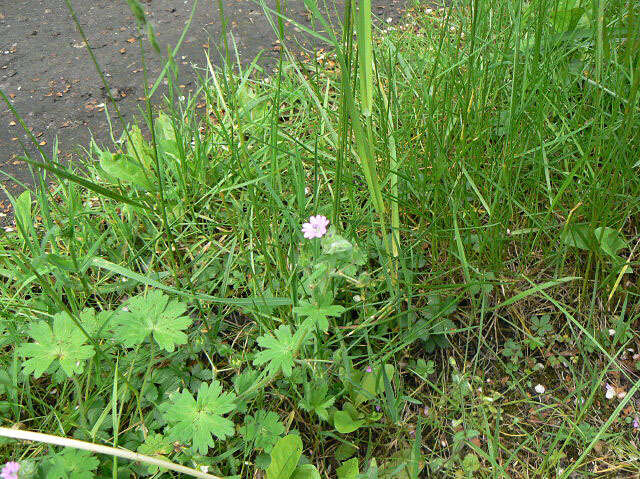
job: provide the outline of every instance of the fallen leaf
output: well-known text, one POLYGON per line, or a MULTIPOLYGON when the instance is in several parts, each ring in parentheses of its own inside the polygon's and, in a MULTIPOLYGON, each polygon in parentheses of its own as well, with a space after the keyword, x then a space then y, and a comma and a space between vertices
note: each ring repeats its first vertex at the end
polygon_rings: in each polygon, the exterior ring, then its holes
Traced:
POLYGON ((134 37, 130 37, 132 38, 127 39, 127 42, 131 44, 136 42, 136 39, 134 37))
POLYGON ((480 438, 476 436, 477 437, 472 438, 471 441, 473 444, 479 448, 483 447, 482 446, 482 442, 480 438))
POLYGON ((121 54, 125 54, 126 52, 126 47, 125 49, 124 47, 119 50, 119 51, 121 54))

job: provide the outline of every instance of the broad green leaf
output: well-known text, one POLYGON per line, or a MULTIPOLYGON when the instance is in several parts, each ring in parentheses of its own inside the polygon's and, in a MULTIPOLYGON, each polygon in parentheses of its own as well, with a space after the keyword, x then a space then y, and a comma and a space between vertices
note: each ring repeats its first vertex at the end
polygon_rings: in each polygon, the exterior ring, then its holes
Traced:
POLYGON ((209 448, 215 445, 213 436, 221 440, 234 434, 234 422, 222 416, 234 410, 236 395, 232 393, 222 393, 222 385, 215 379, 209 384, 203 383, 198 391, 196 400, 189 391, 185 390, 172 394, 167 402, 160 405, 160 410, 168 424, 169 439, 173 441, 192 442, 193 448, 203 455, 207 454, 209 448))
POLYGON ((561 239, 566 245, 585 250, 591 250, 594 243, 593 232, 587 225, 570 225, 563 230, 561 234, 561 239))
POLYGON ((347 434, 355 431, 364 425, 366 421, 358 419, 354 419, 348 411, 344 410, 340 411, 336 411, 334 415, 334 426, 339 433, 347 434))
POLYGON ((588 225, 571 225, 564 230, 561 234, 561 238, 564 243, 570 246, 585 250, 595 251, 598 247, 608 256, 616 258, 619 250, 628 246, 627 242, 621 234, 617 230, 607 227, 601 227, 591 230, 588 225))
POLYGON ((378 479, 378 467, 377 462, 375 458, 372 458, 368 469, 366 475, 367 479, 378 479))
POLYGON ((294 434, 290 434, 279 440, 273 448, 271 454, 271 462, 266 471, 266 479, 289 479, 296 469, 301 456, 303 446, 299 435, 294 434))
POLYGON ((153 153, 150 147, 143 137, 141 129, 136 125, 132 126, 127 135, 123 135, 126 140, 126 151, 128 156, 142 163, 143 167, 149 172, 153 166, 153 153))
POLYGON ((150 434, 146 439, 144 443, 140 445, 136 450, 142 454, 153 456, 163 456, 168 454, 172 452, 173 448, 172 444, 163 436, 160 434, 150 434))
POLYGON ((82 326, 84 328, 88 335, 95 339, 97 337, 103 337, 109 326, 112 319, 115 317, 116 313, 112 311, 101 311, 96 314, 96 311, 92 308, 85 308, 79 315, 79 319, 82 326))
POLYGON ((128 310, 118 314, 115 320, 117 322, 116 337, 129 347, 142 343, 151 334, 158 345, 169 352, 173 352, 176 345, 186 344, 187 337, 183 330, 187 329, 192 323, 191 318, 182 314, 186 312, 186 304, 171 299, 160 291, 154 290, 144 295, 140 295, 130 299, 127 304, 128 310))
MULTIPOLYGON (((384 381, 382 373, 382 369, 379 365, 372 368, 371 372, 365 371, 363 374, 360 384, 360 388, 355 391, 356 394, 353 400, 356 405, 358 405, 366 401, 374 398, 383 392, 384 392, 384 381)), ((384 367, 388 378, 391 380, 395 372, 394 366, 387 363, 384 367)))
POLYGON ((628 245, 621 233, 612 228, 606 227, 599 227, 594 230, 595 237, 599 243, 600 247, 607 255, 617 258, 618 251, 628 246, 628 245))
POLYGON ((44 321, 32 323, 27 334, 35 341, 21 345, 18 349, 18 353, 28 359, 24 364, 24 374, 33 374, 35 378, 39 378, 49 367, 56 360, 64 372, 69 377, 82 372, 86 360, 93 356, 95 352, 92 346, 86 344, 87 338, 65 311, 54 316, 53 327, 44 321))
POLYGON ((322 479, 317 469, 314 465, 309 464, 305 464, 296 468, 290 479, 322 479))
POLYGON ((106 175, 106 179, 113 183, 117 180, 124 183, 130 183, 138 187, 148 190, 155 189, 151 181, 153 177, 152 172, 145 170, 140 162, 136 159, 127 155, 121 154, 113 154, 108 151, 102 151, 100 162, 100 167, 106 175))
POLYGON ((109 189, 104 187, 99 184, 72 173, 64 168, 63 166, 50 160, 46 162, 38 162, 24 156, 24 161, 36 167, 52 173, 58 177, 66 179, 74 183, 82 186, 98 194, 134 207, 138 207, 147 210, 151 209, 149 206, 138 202, 109 189))
POLYGON ((156 133, 156 139, 160 156, 168 154, 175 156, 178 155, 178 151, 175 131, 169 117, 165 114, 161 113, 154 122, 156 133))
POLYGON ((348 252, 353 249, 353 244, 347 240, 343 237, 337 234, 333 228, 330 228, 328 234, 323 237, 321 241, 323 253, 327 255, 340 254, 348 252))
POLYGON ((336 461, 341 462, 346 461, 354 456, 358 450, 358 448, 348 442, 343 442, 336 448, 333 455, 336 461))
POLYGON ((258 379, 260 372, 257 370, 250 368, 246 368, 242 373, 235 375, 232 379, 235 391, 237 395, 241 396, 251 388, 258 379))
POLYGON ((353 458, 343 463, 336 471, 338 479, 357 479, 359 475, 359 463, 358 458, 353 458))
POLYGON ((32 214, 32 203, 31 192, 27 189, 16 198, 14 205, 14 216, 17 223, 21 225, 25 229, 25 233, 28 234, 33 223, 32 214))

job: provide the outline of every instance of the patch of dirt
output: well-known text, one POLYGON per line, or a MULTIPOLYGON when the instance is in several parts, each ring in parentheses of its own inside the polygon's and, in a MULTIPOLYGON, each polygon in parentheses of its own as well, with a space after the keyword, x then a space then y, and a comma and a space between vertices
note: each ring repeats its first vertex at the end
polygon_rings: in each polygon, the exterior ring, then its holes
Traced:
MULTIPOLYGON (((18 3, 0 2, 0 87, 10 99, 47 155, 51 155, 56 136, 61 161, 68 161, 88 146, 92 134, 98 143, 110 143, 111 132, 104 109, 108 102, 105 89, 69 13, 64 0, 23 0, 18 3)), ((150 81, 155 79, 164 66, 162 59, 150 48, 147 39, 138 32, 134 18, 124 0, 94 0, 90 2, 71 0, 99 64, 107 76, 112 95, 117 98, 119 111, 129 120, 143 108, 143 75, 141 59, 141 45, 144 50, 150 81)), ((228 29, 227 37, 243 62, 249 62, 263 51, 262 64, 268 66, 279 56, 276 37, 260 6, 252 0, 223 0, 228 29)), ((204 50, 209 50, 212 61, 219 64, 222 24, 216 1, 199 0, 190 30, 176 59, 181 70, 180 87, 187 93, 195 88, 195 72, 205 61, 204 50)), ((0 101, 0 173, 0 179, 10 191, 19 191, 21 182, 29 186, 33 181, 28 167, 20 158, 24 145, 36 160, 40 156, 4 102, 0 101)), ((147 0, 142 3, 149 21, 153 24, 162 52, 176 45, 193 6, 193 0, 147 0)), ((373 0, 374 13, 386 22, 400 19, 405 0, 373 0)), ((303 0, 288 0, 287 16, 306 25, 311 24, 303 0)), ((289 43, 301 50, 313 47, 313 42, 292 25, 288 24, 286 32, 289 43)), ((332 21, 337 22, 343 10, 344 0, 327 0, 325 8, 332 21)), ((159 88, 154 98, 156 102, 162 98, 163 90, 159 88)), ((120 134, 118 122, 113 120, 114 134, 120 134)), ((269 8, 275 8, 275 0, 266 0, 269 8)), ((0 192, 0 201, 8 202, 0 192)))

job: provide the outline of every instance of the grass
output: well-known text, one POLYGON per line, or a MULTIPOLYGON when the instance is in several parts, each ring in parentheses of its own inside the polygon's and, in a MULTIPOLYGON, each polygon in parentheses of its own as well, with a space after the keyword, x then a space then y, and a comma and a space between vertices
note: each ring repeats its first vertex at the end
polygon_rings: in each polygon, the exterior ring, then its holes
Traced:
MULTIPOLYGON (((363 477, 632 477, 638 474, 639 362, 637 266, 640 128, 640 10, 632 1, 458 0, 440 8, 415 2, 402 27, 370 35, 368 9, 348 4, 341 32, 310 33, 332 46, 302 60, 290 53, 284 41, 278 73, 267 78, 253 65, 201 70, 200 88, 189 98, 178 100, 170 67, 167 104, 110 146, 90 145, 86 163, 72 170, 47 158, 31 159, 38 187, 13 199, 16 226, 0 238, 0 407, 3 427, 45 433, 140 453, 222 477, 317 477, 311 467, 286 470, 282 453, 294 464, 313 464, 321 477, 363 477), (316 213, 332 219, 332 230, 321 240, 304 240, 300 226, 316 213)), ((110 457, 51 448, 42 437, 31 443, 2 440, 0 456, 23 463, 22 477, 144 477, 171 477, 172 472, 110 457)), ((262 4, 276 32, 283 36, 286 12, 280 2, 274 11, 262 4)), ((326 22, 322 9, 308 2, 316 26, 326 22)))

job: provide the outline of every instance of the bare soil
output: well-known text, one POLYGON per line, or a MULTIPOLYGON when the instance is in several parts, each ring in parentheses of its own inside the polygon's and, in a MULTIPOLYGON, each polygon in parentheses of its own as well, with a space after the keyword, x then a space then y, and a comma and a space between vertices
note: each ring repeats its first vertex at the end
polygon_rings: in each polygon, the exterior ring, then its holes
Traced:
MULTIPOLYGON (((80 156, 92 137, 99 143, 109 143, 111 135, 104 108, 108 103, 106 92, 73 21, 64 0, 0 0, 0 86, 38 140, 47 155, 52 155, 55 137, 58 141, 59 161, 68 161, 80 156)), ((127 120, 141 116, 143 85, 141 46, 144 50, 150 80, 155 79, 164 66, 164 59, 151 49, 146 38, 140 35, 134 18, 125 0, 72 0, 72 4, 100 65, 107 76, 112 93, 118 98, 118 107, 127 120)), ((261 64, 268 68, 278 56, 276 37, 260 6, 254 0, 223 0, 229 42, 236 45, 239 59, 246 64, 262 53, 261 64)), ((207 49, 213 62, 219 64, 222 26, 217 0, 199 0, 191 26, 177 58, 180 69, 180 87, 186 94, 194 89, 198 67, 202 68, 207 49)), ((34 155, 35 149, 5 103, 0 100, 0 183, 11 191, 18 191, 32 183, 31 173, 20 157, 27 151, 34 155)), ((146 0, 142 2, 149 20, 153 24, 163 52, 176 45, 190 15, 194 0, 146 0)), ((374 12, 382 22, 396 22, 401 16, 405 0, 373 0, 374 12)), ((286 34, 290 45, 301 51, 314 48, 313 42, 291 23, 286 26, 286 34)), ((311 24, 303 0, 281 0, 286 6, 288 17, 306 25, 311 24)), ((333 22, 337 22, 343 10, 344 0, 327 0, 323 7, 333 22)), ((0 224, 10 204, 0 192, 0 224)), ((158 103, 164 93, 161 87, 154 99, 158 103)), ((275 8, 275 0, 265 0, 269 8, 275 8)), ((118 122, 113 121, 114 134, 119 135, 118 122)))

